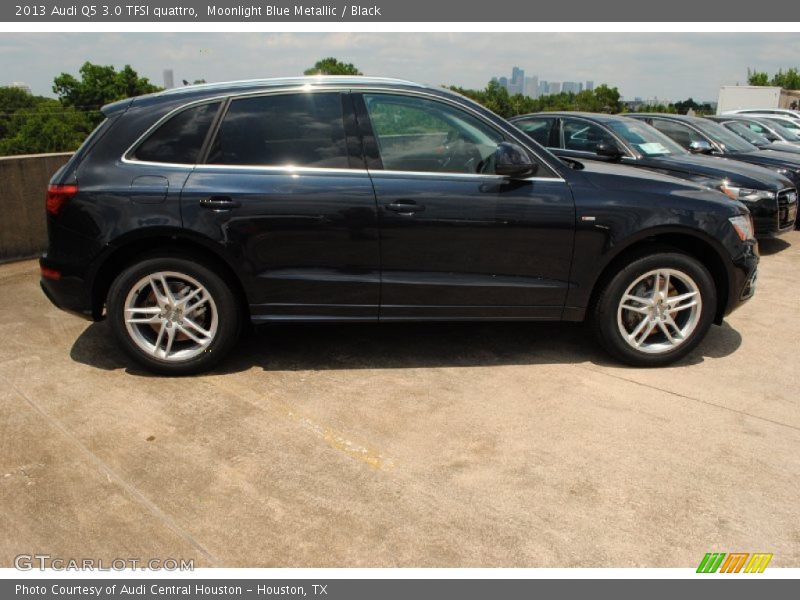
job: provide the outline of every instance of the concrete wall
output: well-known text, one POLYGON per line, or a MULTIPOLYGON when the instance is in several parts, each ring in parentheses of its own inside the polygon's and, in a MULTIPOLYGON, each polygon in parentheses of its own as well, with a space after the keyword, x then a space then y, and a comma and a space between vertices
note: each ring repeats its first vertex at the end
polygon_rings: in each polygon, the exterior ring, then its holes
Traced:
POLYGON ((54 172, 67 161, 72 153, 61 153, 5 157, 0 157, 0 262, 37 256, 46 248, 47 241, 45 209, 45 198, 47 185, 54 172))

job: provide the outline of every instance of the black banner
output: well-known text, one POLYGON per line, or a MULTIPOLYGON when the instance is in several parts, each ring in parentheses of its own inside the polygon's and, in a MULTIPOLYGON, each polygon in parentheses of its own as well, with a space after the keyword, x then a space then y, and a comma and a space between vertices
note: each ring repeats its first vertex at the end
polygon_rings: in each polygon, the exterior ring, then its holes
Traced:
POLYGON ((368 0, 354 4, 347 1, 301 0, 152 0, 146 1, 116 0, 101 2, 61 0, 39 0, 32 2, 3 3, 0 7, 0 21, 23 22, 249 22, 570 22, 772 22, 778 20, 784 24, 800 20, 800 5, 779 0, 763 0, 756 5, 742 0, 730 0, 723 4, 710 0, 672 0, 667 3, 646 3, 639 0, 552 2, 520 2, 516 0, 392 0, 368 0))
POLYGON ((519 580, 418 580, 376 579, 262 580, 210 579, 202 580, 172 579, 79 579, 3 580, 0 584, 0 597, 7 599, 13 598, 75 600, 94 598, 105 600, 180 600, 188 598, 214 598, 222 600, 296 600, 303 598, 322 600, 488 600, 567 597, 572 598, 613 599, 686 600, 724 597, 729 600, 760 598, 788 598, 797 596, 797 581, 782 579, 765 579, 757 575, 730 577, 711 575, 688 579, 658 580, 519 580))

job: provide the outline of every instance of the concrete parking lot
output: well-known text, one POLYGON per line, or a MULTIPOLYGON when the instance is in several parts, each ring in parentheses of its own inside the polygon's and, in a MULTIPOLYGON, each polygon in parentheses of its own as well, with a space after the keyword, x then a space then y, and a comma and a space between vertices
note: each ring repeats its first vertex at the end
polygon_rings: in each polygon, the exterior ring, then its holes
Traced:
POLYGON ((186 558, 201 566, 646 566, 695 567, 706 552, 773 552, 772 566, 800 566, 800 409, 798 377, 800 231, 761 247, 764 256, 758 293, 681 364, 663 369, 632 369, 609 361, 582 326, 546 324, 331 325, 267 327, 244 340, 232 360, 214 374, 184 379, 154 378, 132 367, 116 348, 105 323, 91 324, 54 309, 40 291, 35 260, 0 266, 0 566, 12 566, 15 555, 41 553, 64 558, 186 558))

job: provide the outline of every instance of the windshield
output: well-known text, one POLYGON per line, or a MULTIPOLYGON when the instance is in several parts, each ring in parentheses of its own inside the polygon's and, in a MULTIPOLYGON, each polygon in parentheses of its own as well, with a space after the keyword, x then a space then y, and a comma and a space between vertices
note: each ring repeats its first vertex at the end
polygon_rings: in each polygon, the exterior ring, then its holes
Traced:
POLYGON ((770 127, 774 129, 781 137, 788 141, 800 141, 800 126, 790 121, 781 119, 764 118, 770 122, 770 127))
POLYGON ((665 135, 646 124, 634 121, 613 121, 607 124, 615 133, 621 137, 638 152, 646 157, 686 154, 685 150, 665 135))
POLYGON ((732 152, 753 152, 759 149, 756 146, 746 141, 719 124, 705 119, 696 119, 693 124, 715 142, 724 146, 725 150, 732 152))
POLYGON ((740 122, 729 122, 724 125, 726 127, 747 141, 757 146, 766 146, 770 144, 770 140, 766 137, 754 131, 744 124, 740 122))

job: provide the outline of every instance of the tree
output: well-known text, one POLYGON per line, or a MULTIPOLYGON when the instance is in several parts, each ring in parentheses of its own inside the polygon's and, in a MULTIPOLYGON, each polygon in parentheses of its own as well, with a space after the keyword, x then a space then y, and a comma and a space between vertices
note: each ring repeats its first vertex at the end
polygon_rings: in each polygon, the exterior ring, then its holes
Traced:
POLYGON ((800 71, 796 68, 790 68, 785 72, 781 69, 770 78, 768 73, 748 69, 748 84, 755 86, 774 86, 781 87, 788 90, 795 90, 800 89, 800 71))
POLYGON ((102 118, 98 111, 105 104, 122 99, 158 91, 162 89, 152 84, 147 78, 141 77, 128 65, 118 72, 110 65, 97 65, 87 61, 79 70, 80 80, 68 73, 62 73, 54 79, 53 92, 56 93, 63 106, 73 107, 79 110, 93 111, 90 117, 93 122, 98 123, 102 118))
POLYGON ((0 87, 0 139, 7 137, 9 123, 14 113, 19 110, 33 108, 37 102, 38 98, 21 89, 10 87, 0 87))
POLYGON ((304 71, 304 75, 352 75, 359 76, 364 75, 351 63, 344 63, 333 57, 327 57, 316 62, 314 66, 304 71))
POLYGON ((772 77, 772 85, 781 87, 788 90, 795 90, 800 89, 800 73, 797 68, 791 68, 784 72, 780 70, 772 77))
POLYGON ((612 88, 605 84, 601 84, 593 90, 600 111, 611 113, 618 113, 623 109, 620 101, 620 93, 617 87, 612 88))
POLYGON ((71 107, 64 107, 55 99, 33 97, 35 102, 34 106, 21 108, 13 112, 6 124, 5 132, 0 141, 0 155, 11 155, 71 151, 77 149, 92 129, 93 125, 85 112, 79 111, 71 107))
POLYGON ((769 86, 769 75, 765 72, 761 72, 754 70, 751 71, 748 67, 748 75, 747 79, 749 85, 754 86, 769 86))
POLYGON ((542 96, 536 99, 520 94, 509 95, 508 91, 496 81, 491 81, 484 90, 474 90, 457 87, 449 88, 481 104, 504 118, 509 118, 514 116, 533 112, 567 110, 578 110, 596 112, 620 112, 622 108, 619 91, 616 87, 612 88, 606 85, 601 85, 593 90, 585 90, 576 94, 569 92, 542 96))

